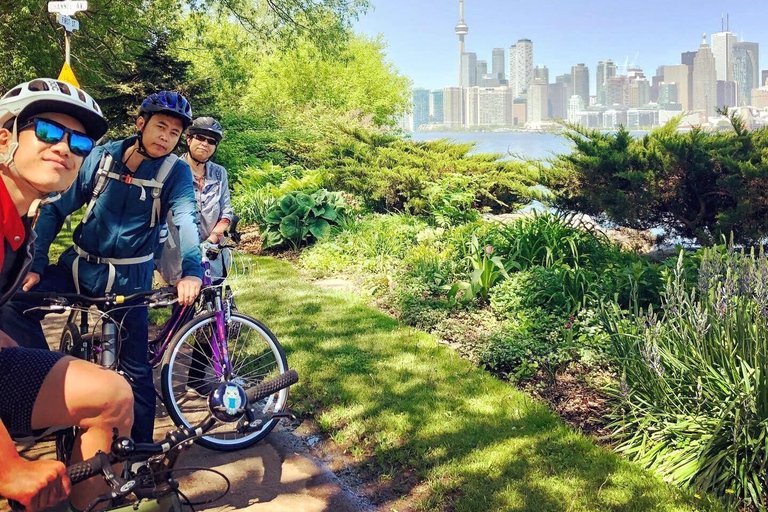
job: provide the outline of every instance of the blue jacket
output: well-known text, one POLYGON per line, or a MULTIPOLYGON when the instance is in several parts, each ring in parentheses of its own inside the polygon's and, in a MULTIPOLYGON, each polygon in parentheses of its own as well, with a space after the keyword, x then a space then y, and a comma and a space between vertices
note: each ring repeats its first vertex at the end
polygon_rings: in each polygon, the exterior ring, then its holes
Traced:
MULTIPOLYGON (((161 222, 150 228, 152 205, 151 189, 146 189, 146 198, 141 201, 141 188, 109 178, 105 191, 99 197, 90 217, 85 224, 81 223, 74 229, 73 238, 74 243, 92 255, 109 258, 131 258, 153 254, 158 247, 161 222)), ((113 170, 118 173, 128 171, 120 168, 124 151, 135 142, 136 136, 124 140, 112 142, 96 147, 85 160, 75 182, 57 201, 42 208, 36 226, 35 256, 31 271, 43 274, 48 261, 48 251, 50 245, 62 227, 65 217, 90 202, 101 156, 107 150, 116 162, 113 170)), ((161 191, 161 219, 165 219, 170 209, 174 223, 179 229, 183 276, 202 276, 194 189, 189 166, 180 158, 170 172, 161 191)), ((115 265, 116 273, 113 291, 117 293, 130 293, 151 288, 154 262, 150 261, 136 265, 115 265)), ((108 273, 108 265, 88 262, 81 258, 79 265, 80 285, 84 292, 96 295, 104 294, 108 273)), ((154 179, 162 160, 143 161, 132 176, 138 179, 154 179)), ((71 246, 61 255, 59 262, 70 268, 77 255, 71 246)))

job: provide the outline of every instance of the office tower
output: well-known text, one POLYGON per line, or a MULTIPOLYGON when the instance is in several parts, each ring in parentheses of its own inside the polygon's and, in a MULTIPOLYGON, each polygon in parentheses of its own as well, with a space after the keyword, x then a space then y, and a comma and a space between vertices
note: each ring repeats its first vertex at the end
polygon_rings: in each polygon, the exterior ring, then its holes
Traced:
POLYGON ((514 123, 513 112, 513 96, 509 87, 495 87, 481 88, 477 88, 476 105, 471 107, 477 112, 476 120, 477 126, 486 127, 493 127, 510 126, 514 123))
POLYGON ((681 55, 681 64, 688 66, 689 73, 688 74, 688 88, 689 107, 683 107, 692 110, 693 108, 693 62, 695 58, 697 52, 683 52, 681 55))
POLYGON ((734 57, 733 53, 734 45, 737 41, 736 34, 727 31, 711 34, 711 50, 715 60, 717 80, 724 81, 733 81, 733 61, 734 57))
POLYGON ((678 84, 673 82, 670 83, 664 82, 659 83, 659 93, 658 104, 665 108, 675 105, 680 105, 678 94, 679 89, 678 84))
POLYGON ((716 62, 713 54, 709 46, 706 41, 706 35, 704 34, 702 42, 696 54, 693 65, 693 110, 699 112, 705 116, 711 116, 715 114, 715 110, 717 98, 717 79, 716 62))
POLYGON ((505 52, 503 48, 494 48, 492 51, 492 74, 496 75, 500 81, 505 80, 505 52))
POLYGON ((568 104, 567 113, 567 118, 568 122, 575 123, 579 122, 579 117, 580 113, 584 106, 584 103, 582 97, 576 94, 575 94, 570 97, 568 104))
POLYGON ((510 65, 509 84, 513 91, 514 96, 518 97, 525 93, 533 78, 533 43, 528 39, 519 39, 516 44, 511 46, 509 52, 510 65))
POLYGON ((546 83, 549 84, 549 72, 548 68, 544 65, 537 65, 533 71, 533 80, 542 80, 546 83))
POLYGON ((573 94, 572 76, 569 72, 565 74, 556 76, 555 83, 561 83, 565 85, 566 105, 567 102, 573 94))
POLYGON ((588 67, 586 67, 584 63, 579 63, 571 69, 572 80, 573 86, 572 90, 574 95, 580 96, 584 105, 589 105, 590 101, 590 91, 589 72, 588 67))
POLYGON ((475 52, 466 52, 462 54, 461 63, 461 83, 463 87, 472 87, 477 85, 477 57, 475 52))
MULTIPOLYGON (((689 81, 689 74, 690 68, 684 64, 670 66, 662 66, 662 74, 664 83, 670 84, 671 83, 677 84, 677 101, 681 106, 683 110, 692 110, 691 97, 689 94, 692 85, 689 81)), ((661 103, 661 98, 658 102, 661 103)))
POLYGON ((478 126, 479 96, 479 92, 480 88, 476 86, 472 87, 468 87, 464 89, 464 122, 463 126, 468 127, 473 127, 478 126))
POLYGON ((752 98, 754 107, 760 109, 768 108, 768 88, 763 87, 752 90, 752 98))
POLYGON ((737 83, 734 81, 725 81, 717 80, 717 98, 716 107, 733 107, 737 105, 737 83))
POLYGON ((430 117, 430 123, 437 124, 443 124, 444 120, 444 110, 443 106, 444 100, 444 92, 440 89, 430 91, 429 113, 430 117))
POLYGON ((412 95, 413 115, 413 129, 418 130, 420 126, 425 125, 429 123, 429 92, 427 89, 419 88, 415 88, 412 95))
POLYGON ((760 87, 764 86, 768 83, 766 82, 768 79, 768 70, 762 70, 761 73, 761 80, 760 87))
POLYGON ((483 60, 477 60, 476 65, 476 75, 478 80, 484 75, 488 74, 488 70, 487 61, 483 60))
POLYGON ((596 89, 597 103, 601 105, 606 105, 606 98, 605 87, 608 79, 617 75, 617 66, 609 59, 598 62, 596 77, 596 89))
POLYGON ((650 100, 650 85, 642 69, 638 68, 631 68, 627 70, 628 90, 628 99, 627 103, 630 108, 638 108, 647 105, 650 100))
POLYGON ((547 82, 543 79, 535 79, 529 87, 527 96, 528 104, 528 124, 537 125, 543 121, 548 119, 548 87, 547 82))
POLYGON ((619 75, 607 79, 605 87, 605 106, 627 106, 629 103, 629 83, 627 75, 619 75))
POLYGON ((548 117, 551 119, 559 119, 563 120, 567 118, 567 108, 568 100, 566 84, 561 83, 548 84, 547 98, 548 96, 548 117))
POLYGON ((736 42, 734 45, 734 79, 737 83, 737 105, 742 106, 747 105, 751 105, 751 90, 760 87, 759 66, 759 47, 758 43, 748 42, 736 42))
POLYGON ((460 13, 460 17, 459 21, 455 27, 455 32, 459 39, 459 81, 458 86, 461 87, 467 86, 462 81, 463 74, 462 71, 462 63, 463 55, 465 52, 464 37, 468 32, 468 27, 464 21, 464 7, 463 0, 459 0, 460 13))
POLYGON ((444 124, 448 127, 460 127, 464 125, 463 104, 463 89, 460 87, 447 87, 443 89, 443 102, 444 124))
POLYGON ((651 78, 650 93, 650 103, 658 103, 659 97, 659 87, 660 83, 664 81, 663 74, 663 66, 658 66, 655 75, 651 78))

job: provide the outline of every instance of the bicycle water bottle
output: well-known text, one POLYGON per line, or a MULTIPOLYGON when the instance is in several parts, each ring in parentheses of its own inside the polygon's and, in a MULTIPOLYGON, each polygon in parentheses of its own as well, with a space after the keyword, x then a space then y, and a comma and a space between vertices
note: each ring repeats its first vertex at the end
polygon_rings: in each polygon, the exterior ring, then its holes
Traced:
POLYGON ((102 342, 101 365, 104 367, 112 367, 115 363, 117 355, 117 326, 115 323, 108 321, 104 321, 102 328, 102 342))

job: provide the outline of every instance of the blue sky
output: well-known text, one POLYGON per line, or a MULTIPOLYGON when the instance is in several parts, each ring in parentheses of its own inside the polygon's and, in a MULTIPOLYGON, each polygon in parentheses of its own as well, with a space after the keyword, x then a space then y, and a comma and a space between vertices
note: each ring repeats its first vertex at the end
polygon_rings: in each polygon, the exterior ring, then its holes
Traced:
MULTIPOLYGON (((708 35, 721 29, 721 16, 727 12, 730 18, 730 29, 742 40, 760 43, 761 70, 768 67, 768 1, 660 0, 465 0, 465 20, 470 30, 465 39, 466 50, 477 53, 479 60, 487 60, 490 72, 492 48, 501 46, 506 50, 520 38, 532 39, 534 46, 534 65, 543 64, 549 68, 550 82, 557 75, 569 72, 572 65, 583 61, 589 67, 594 95, 594 77, 597 61, 609 58, 622 65, 627 58, 643 69, 649 80, 659 65, 680 64, 680 52, 697 50, 704 32, 708 35)), ((458 0, 372 0, 374 7, 355 24, 355 30, 370 35, 382 34, 388 45, 386 52, 390 61, 418 87, 437 88, 456 85, 458 78, 458 38, 453 31, 459 17, 458 0)))

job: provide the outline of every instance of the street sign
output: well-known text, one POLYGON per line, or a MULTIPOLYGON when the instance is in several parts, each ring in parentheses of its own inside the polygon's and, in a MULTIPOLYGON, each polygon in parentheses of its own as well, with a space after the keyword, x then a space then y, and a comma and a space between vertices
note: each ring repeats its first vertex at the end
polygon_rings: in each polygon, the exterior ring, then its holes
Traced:
POLYGON ((79 21, 67 15, 59 14, 58 19, 59 24, 63 26, 67 32, 71 32, 75 31, 79 29, 79 21))
POLYGON ((48 13, 58 13, 70 16, 75 14, 77 12, 87 10, 88 6, 88 1, 73 1, 54 1, 48 2, 48 13))

